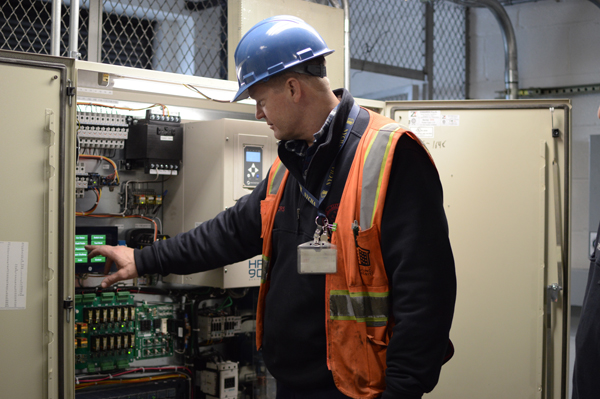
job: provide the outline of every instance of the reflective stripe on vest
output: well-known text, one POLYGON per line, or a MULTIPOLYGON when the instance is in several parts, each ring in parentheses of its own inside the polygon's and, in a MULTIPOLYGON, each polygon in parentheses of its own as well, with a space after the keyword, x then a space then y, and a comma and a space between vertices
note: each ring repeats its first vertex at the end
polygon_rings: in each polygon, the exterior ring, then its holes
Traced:
MULTIPOLYGON (((281 185, 287 172, 287 168, 283 164, 279 158, 277 157, 272 166, 272 169, 269 174, 268 178, 267 197, 274 197, 277 195, 281 185)), ((264 283, 268 278, 270 263, 270 259, 271 254, 262 253, 262 260, 261 283, 264 283)), ((263 250, 264 253, 264 247, 263 250)))
POLYGON ((357 322, 363 322, 370 327, 374 327, 385 326, 388 321, 389 308, 388 301, 389 292, 384 292, 380 293, 374 292, 350 292, 347 290, 330 290, 330 318, 334 320, 353 320, 357 322))
POLYGON ((368 147, 363 163, 362 189, 360 211, 360 226, 362 230, 366 230, 372 226, 375 213, 380 193, 382 177, 383 177, 386 163, 392 143, 393 134, 402 127, 395 123, 391 123, 382 127, 375 135, 368 147))
POLYGON ((268 183, 269 185, 267 190, 267 194, 276 195, 278 191, 284 176, 287 169, 286 168, 281 161, 277 157, 278 164, 275 171, 272 176, 273 177, 269 176, 270 179, 268 183))

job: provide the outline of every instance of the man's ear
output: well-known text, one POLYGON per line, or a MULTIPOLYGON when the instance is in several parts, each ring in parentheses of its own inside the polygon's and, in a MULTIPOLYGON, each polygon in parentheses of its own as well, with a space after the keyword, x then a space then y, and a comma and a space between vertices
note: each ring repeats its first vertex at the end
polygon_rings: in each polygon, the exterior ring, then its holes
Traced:
POLYGON ((302 89, 300 81, 295 77, 291 77, 286 80, 285 87, 285 89, 287 93, 294 102, 299 102, 302 94, 302 89))

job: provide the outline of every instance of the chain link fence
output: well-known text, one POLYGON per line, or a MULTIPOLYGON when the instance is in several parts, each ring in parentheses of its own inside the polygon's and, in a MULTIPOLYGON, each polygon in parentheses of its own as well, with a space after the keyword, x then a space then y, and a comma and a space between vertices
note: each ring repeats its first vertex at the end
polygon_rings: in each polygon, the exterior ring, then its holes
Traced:
POLYGON ((433 52, 433 70, 434 82, 433 99, 439 100, 466 99, 468 95, 467 78, 468 48, 467 34, 468 10, 461 6, 450 2, 435 2, 434 7, 434 29, 433 52))
POLYGON ((377 69, 375 65, 381 66, 378 70, 394 71, 400 68, 423 71, 425 66, 425 4, 417 1, 377 0, 363 1, 349 0, 351 29, 350 38, 350 50, 353 69, 366 69, 365 65, 371 65, 371 69, 377 69))
MULTIPOLYGON (((80 59, 111 64, 221 79, 227 79, 227 0, 81 0, 80 7, 78 38, 80 59)), ((349 0, 351 29, 350 47, 352 68, 430 82, 433 75, 433 99, 464 99, 466 95, 467 39, 467 13, 465 8, 449 2, 435 2, 387 0, 349 0), (433 12, 433 27, 427 23, 427 7, 433 12), (427 47, 428 34, 433 36, 433 46, 427 47)), ((0 48, 50 55, 52 0, 4 0, 0 10, 0 48)), ((68 56, 69 31, 71 3, 67 1, 62 4, 60 54, 68 56)), ((313 0, 322 4, 337 3, 325 0, 313 0)))

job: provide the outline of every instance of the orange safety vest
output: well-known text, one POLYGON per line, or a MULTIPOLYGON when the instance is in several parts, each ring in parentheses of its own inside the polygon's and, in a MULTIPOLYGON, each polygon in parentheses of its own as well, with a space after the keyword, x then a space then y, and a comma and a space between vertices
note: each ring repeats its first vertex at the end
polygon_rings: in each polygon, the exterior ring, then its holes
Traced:
MULTIPOLYGON (((390 320, 389 299, 389 286, 380 246, 381 221, 396 143, 403 134, 408 134, 420 143, 418 138, 389 119, 370 111, 370 122, 358 145, 342 196, 336 219, 337 228, 332 235, 332 243, 338 247, 337 273, 326 275, 326 307, 327 363, 337 387, 343 394, 355 398, 375 398, 385 390, 386 351, 394 322, 390 320), (355 238, 352 227, 353 221, 358 221, 360 230, 355 238)), ((265 300, 270 284, 270 258, 272 251, 272 232, 275 215, 283 194, 285 184, 289 173, 278 158, 274 163, 269 174, 266 198, 261 203, 263 250, 263 272, 257 308, 257 348, 262 344, 265 300)))

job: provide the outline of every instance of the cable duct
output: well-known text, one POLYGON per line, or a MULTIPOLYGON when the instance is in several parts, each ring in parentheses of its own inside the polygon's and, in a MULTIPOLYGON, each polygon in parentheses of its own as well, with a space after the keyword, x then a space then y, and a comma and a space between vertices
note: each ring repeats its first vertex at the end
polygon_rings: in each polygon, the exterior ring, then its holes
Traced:
POLYGON ((505 85, 506 99, 518 99, 518 76, 516 39, 512 24, 505 9, 498 0, 448 0, 460 5, 470 7, 487 7, 492 13, 498 22, 500 27, 504 43, 505 57, 505 85))

